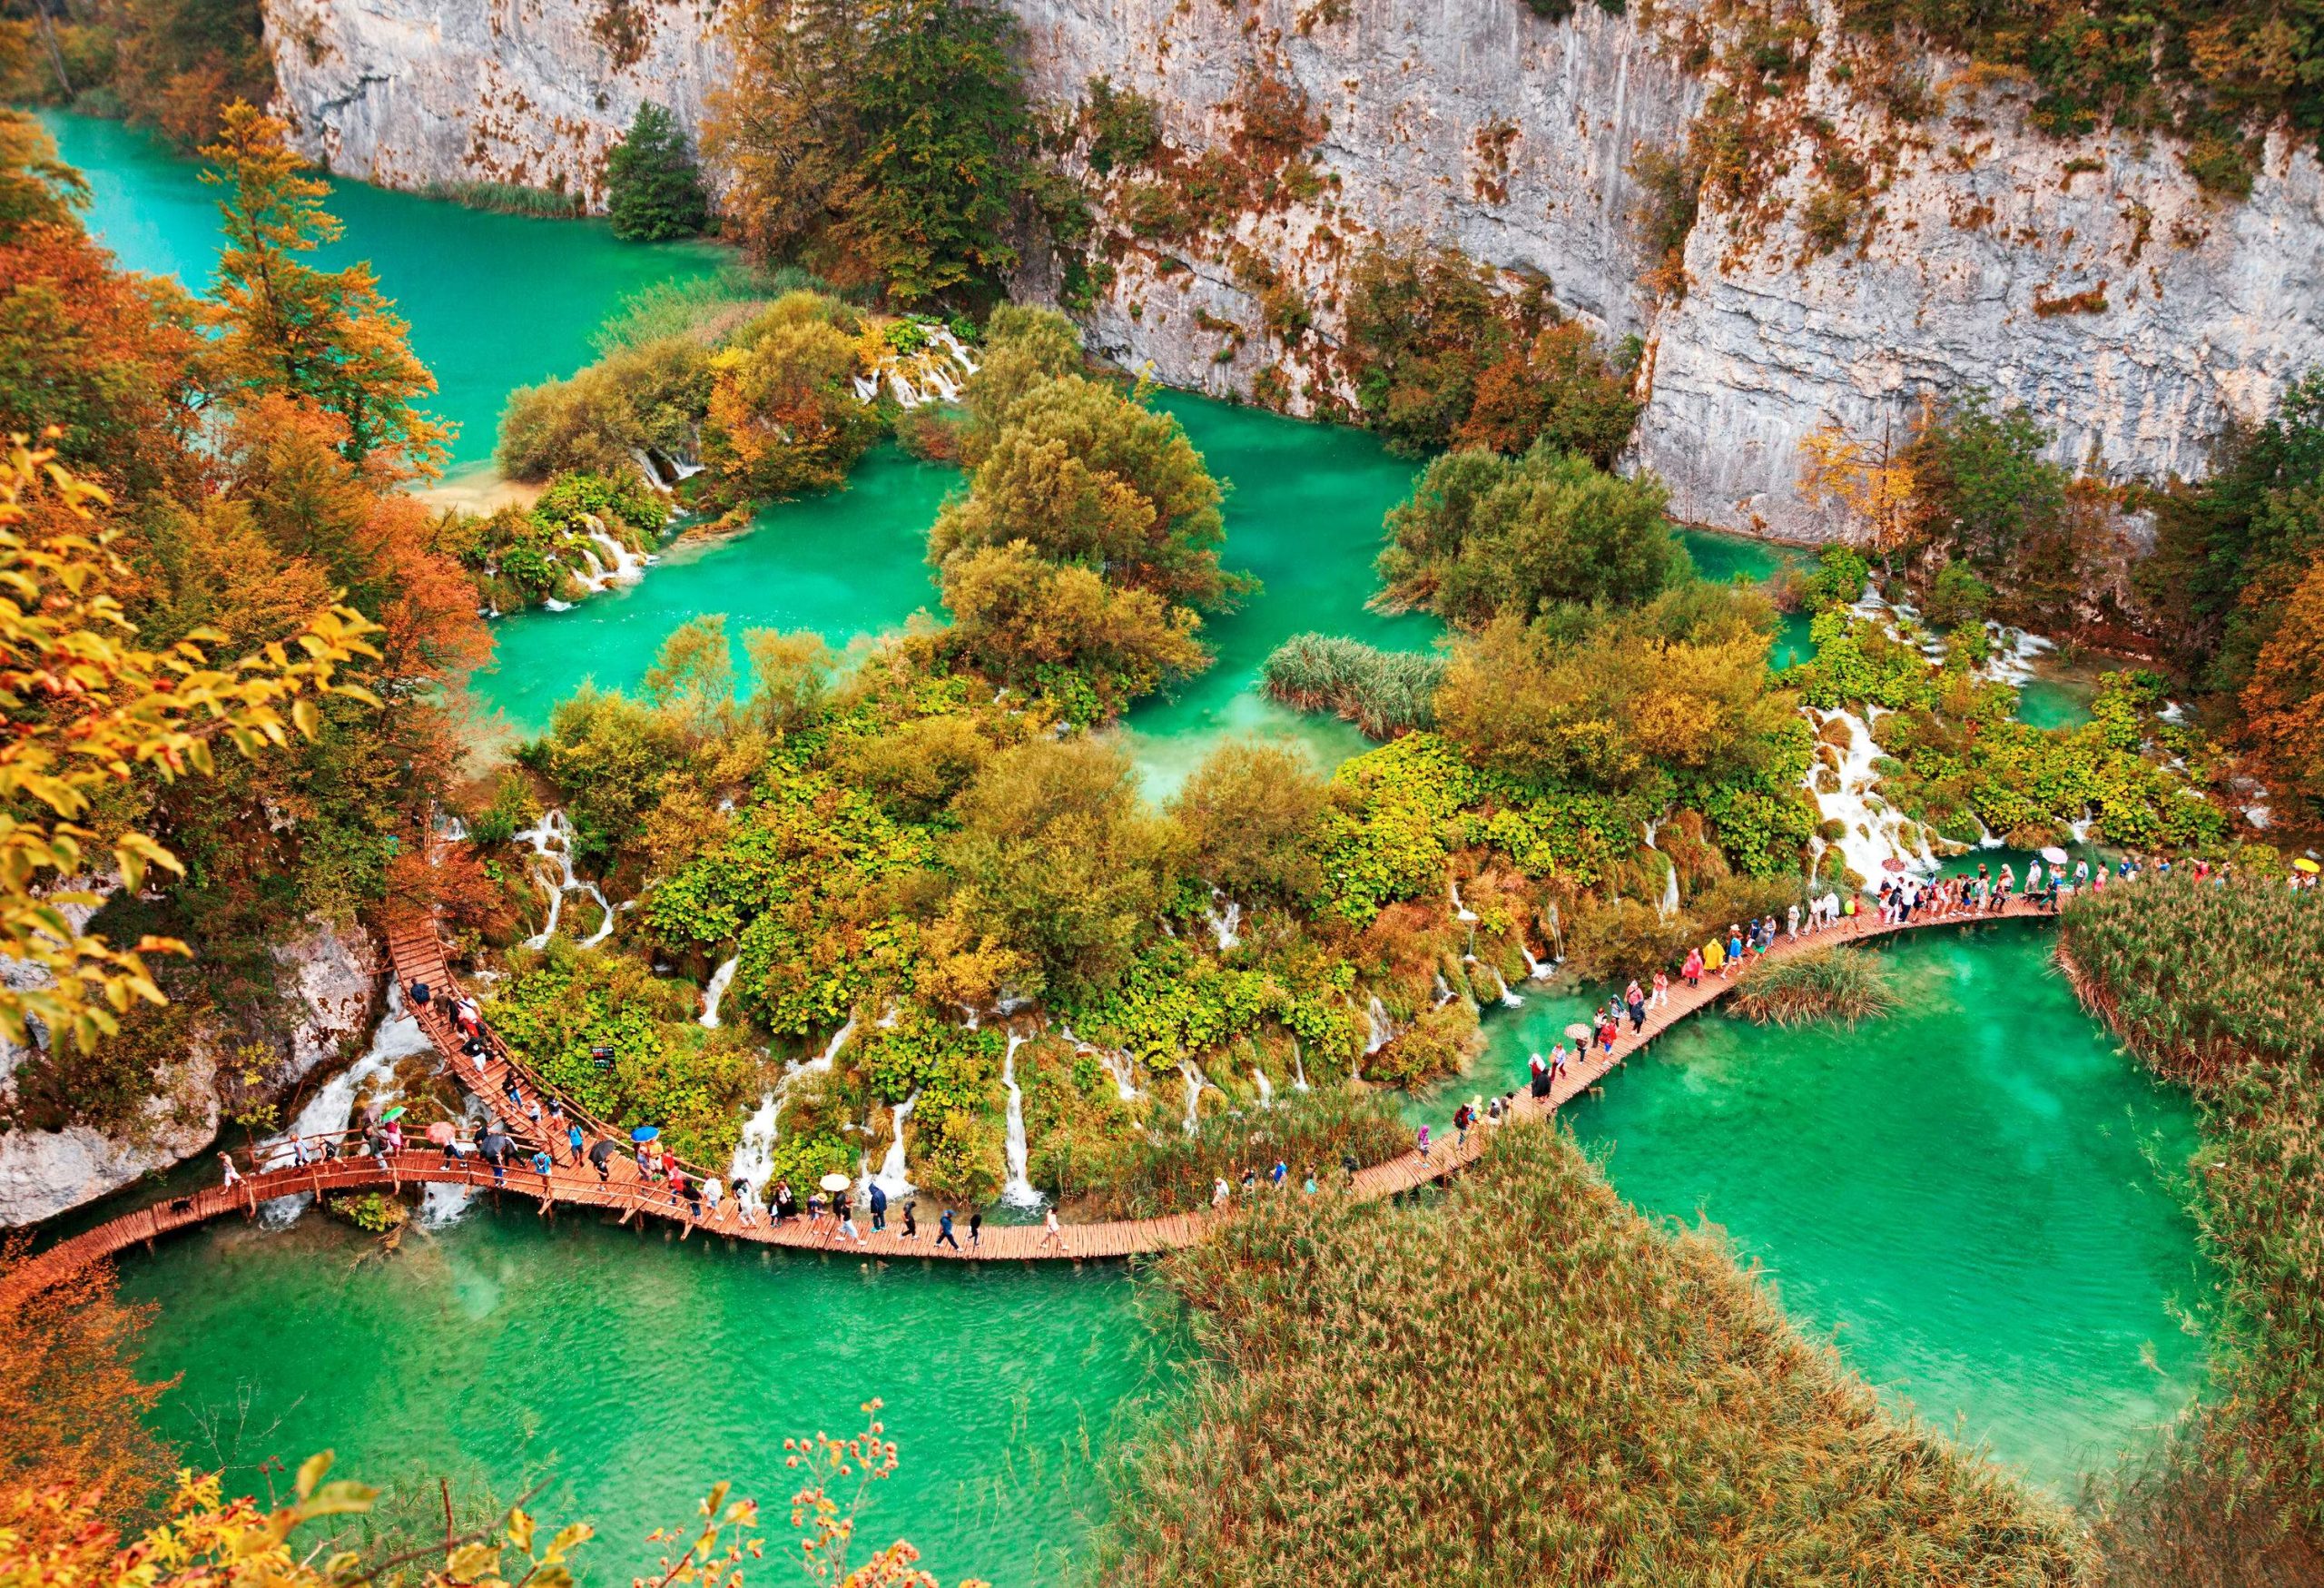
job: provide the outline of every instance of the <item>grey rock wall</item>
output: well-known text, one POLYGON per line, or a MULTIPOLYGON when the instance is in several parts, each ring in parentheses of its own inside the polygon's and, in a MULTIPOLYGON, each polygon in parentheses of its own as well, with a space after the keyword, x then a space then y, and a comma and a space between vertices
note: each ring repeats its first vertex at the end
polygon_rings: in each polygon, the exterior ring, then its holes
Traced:
MULTIPOLYGON (((1803 538, 1835 533, 1797 494, 1798 442, 1820 424, 1902 429, 1923 393, 1981 386, 2032 407, 2057 433, 2060 456, 2119 474, 2200 469, 2209 440, 2229 419, 2263 413, 2290 375, 2324 359, 2324 177, 2311 151, 2274 139, 2251 197, 2222 203, 2199 193, 2166 144, 2102 135, 2068 144, 2029 131, 2006 100, 1955 94, 1952 115, 1919 129, 1889 173, 1869 242, 1815 258, 1789 221, 1747 239, 1709 210, 1687 245, 1689 290, 1675 303, 1645 294, 1629 167, 1641 145, 1677 146, 1705 93, 1637 25, 1589 5, 1554 25, 1508 0, 1013 0, 1029 33, 1032 84, 1043 98, 1069 102, 1098 74, 1157 98, 1174 141, 1196 148, 1229 135, 1236 84, 1255 68, 1297 84, 1331 123, 1317 158, 1339 186, 1318 202, 1244 219, 1231 240, 1270 261, 1314 309, 1315 334, 1291 374, 1293 412, 1329 395, 1338 279, 1370 235, 1409 232, 1454 243, 1482 262, 1550 277, 1559 300, 1606 332, 1646 338, 1650 390, 1636 458, 1669 479, 1679 510, 1696 521, 1803 538), (2053 311, 2103 285, 2103 310, 2053 311)), ((453 16, 416 0, 266 0, 283 96, 310 149, 347 173, 401 185, 468 177, 556 183, 596 195, 604 153, 644 97, 670 104, 691 127, 724 66, 712 12, 694 0, 627 5, 640 53, 625 66, 608 47, 606 0, 506 0, 453 16)), ((1240 394, 1283 356, 1223 247, 1184 254, 1185 270, 1134 250, 1088 321, 1093 346, 1177 386, 1240 394)), ((1875 143, 1884 133, 1820 71, 1805 96, 1843 135, 1875 143)), ((1803 150, 1767 151, 1793 170, 1777 187, 1796 212, 1810 180, 1803 150)))

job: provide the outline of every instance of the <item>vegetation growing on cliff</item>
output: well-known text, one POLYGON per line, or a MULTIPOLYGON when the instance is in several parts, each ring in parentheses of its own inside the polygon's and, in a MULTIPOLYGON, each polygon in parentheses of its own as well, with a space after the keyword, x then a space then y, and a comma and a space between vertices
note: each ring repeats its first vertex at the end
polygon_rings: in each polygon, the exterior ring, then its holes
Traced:
POLYGON ((1016 56, 1019 27, 1011 15, 981 0, 753 0, 728 12, 724 25, 737 62, 733 81, 714 94, 704 134, 705 154, 729 182, 724 203, 729 227, 761 261, 798 259, 843 285, 871 287, 899 303, 991 298, 1017 255, 1005 232, 1026 177, 1029 127, 1016 56))
POLYGON ((1903 1584, 1945 1581, 2060 1585, 2080 1582, 2083 1553, 2073 1525, 1983 1462, 1882 1413, 1870 1389, 1797 1334, 1711 1234, 1660 1229, 1627 1207, 1570 1142, 1540 1125, 1499 1126, 1486 1157, 1440 1199, 1360 1206, 1331 1196, 1265 1198, 1211 1241, 1166 1259, 1164 1274, 1192 1307, 1209 1360, 1194 1383, 1187 1415, 1135 1445, 1096 1551, 1098 1579, 1126 1584, 1455 1580, 1484 1583, 1714 1581, 1748 1558, 1763 1576, 1903 1584))

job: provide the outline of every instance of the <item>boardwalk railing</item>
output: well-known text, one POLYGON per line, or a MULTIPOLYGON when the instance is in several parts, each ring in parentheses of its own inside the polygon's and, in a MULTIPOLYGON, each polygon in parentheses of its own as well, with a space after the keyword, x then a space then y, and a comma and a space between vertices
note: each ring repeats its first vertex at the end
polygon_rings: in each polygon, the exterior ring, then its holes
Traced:
MULTIPOLYGON (((529 1162, 536 1148, 569 1159, 568 1142, 548 1142, 527 1117, 502 1115, 507 1131, 518 1145, 498 1169, 472 1156, 451 1157, 435 1144, 263 1170, 122 1216, 36 1255, 0 1279, 0 1308, 88 1265, 167 1233, 234 1212, 253 1217, 261 1202, 280 1198, 445 1183, 532 1198, 546 1217, 561 1206, 620 1212, 620 1224, 654 1217, 733 1239, 810 1250, 841 1250, 883 1258, 916 1257, 1009 1261, 1112 1258, 1168 1251, 1201 1239, 1221 1211, 1209 1209, 1141 1219, 1066 1225, 1053 1237, 1036 1226, 988 1226, 973 1242, 961 1220, 950 1245, 940 1245, 937 1221, 923 1221, 912 1239, 901 1233, 901 1209, 891 1210, 890 1228, 849 1239, 835 1217, 794 1218, 777 1223, 762 1208, 748 1218, 731 1199, 715 1208, 690 1203, 638 1169, 623 1134, 550 1091, 487 1031, 482 1058, 469 1055, 447 1005, 456 984, 432 921, 408 917, 389 931, 391 957, 399 981, 425 981, 432 996, 413 1011, 454 1072, 487 1098, 504 1104, 512 1076, 527 1097, 557 1103, 586 1135, 581 1161, 555 1161, 544 1175, 529 1162), (587 1160, 587 1149, 603 1140, 621 1145, 602 1173, 587 1160)), ((1667 1029, 1735 990, 1734 980, 1708 975, 1694 988, 1677 981, 1636 1031, 1624 1028, 1610 1050, 1592 1045, 1558 1078, 1544 1100, 1521 1090, 1510 1099, 1512 1118, 1542 1117, 1590 1088, 1667 1029)), ((1463 1169, 1487 1150, 1494 1127, 1481 1120, 1462 1141, 1438 1139, 1425 1157, 1415 1150, 1359 1170, 1343 1193, 1367 1200, 1405 1192, 1463 1169)), ((2018 900, 2005 908, 1888 923, 1866 917, 1774 944, 1768 958, 1914 930, 2053 913, 2018 900)), ((688 1169, 698 1192, 704 1177, 688 1169)))

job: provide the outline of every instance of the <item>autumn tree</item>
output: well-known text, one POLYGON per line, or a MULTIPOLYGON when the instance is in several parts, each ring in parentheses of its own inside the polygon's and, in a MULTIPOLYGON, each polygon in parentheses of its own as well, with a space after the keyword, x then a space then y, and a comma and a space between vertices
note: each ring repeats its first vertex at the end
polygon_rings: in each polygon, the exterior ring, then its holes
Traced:
MULTIPOLYGON (((56 1491, 98 1495, 119 1514, 133 1514, 159 1494, 176 1465, 169 1451, 151 1432, 144 1420, 168 1385, 142 1381, 131 1366, 153 1309, 119 1302, 109 1265, 84 1267, 17 1304, 0 1328, 0 1490, 56 1491)), ((27 1256, 20 1237, 0 1248, 0 1284, 27 1256)))
POLYGON ((1876 442, 1853 435, 1837 422, 1827 421, 1800 440, 1800 493, 1812 508, 1836 508, 1856 538, 1880 551, 1896 547, 1905 540, 1915 498, 1911 466, 1884 440, 1876 442))
POLYGON ((1072 321, 1055 311, 1005 303, 997 306, 987 322, 979 369, 965 381, 960 397, 966 412, 961 448, 962 461, 972 467, 983 460, 1023 398, 1049 380, 1079 372, 1085 365, 1080 333, 1072 321))
POLYGON ((2275 616, 2270 635, 2258 651, 2250 679, 2240 693, 2240 703, 2245 716, 2244 737, 2259 754, 2270 789, 2303 804, 2312 813, 2324 813, 2324 550, 2319 550, 2275 616))
POLYGON ((302 161, 287 144, 287 125, 240 101, 225 109, 218 141, 202 151, 215 165, 202 179, 222 190, 220 206, 226 238, 214 293, 222 329, 215 362, 224 392, 240 401, 271 393, 305 400, 337 417, 345 428, 344 456, 359 461, 378 454, 415 473, 433 474, 445 458, 448 429, 416 405, 436 389, 433 376, 409 350, 407 324, 392 313, 368 263, 322 272, 300 257, 340 238, 341 226, 323 207, 329 183, 300 174, 302 161))
POLYGON ((703 437, 703 455, 723 502, 762 500, 837 488, 881 431, 877 414, 855 398, 851 382, 857 365, 856 317, 844 305, 813 291, 788 292, 736 335, 711 361, 714 380, 703 437))
POLYGON ((102 794, 139 773, 166 781, 213 771, 212 744, 222 737, 247 757, 320 731, 323 705, 335 696, 376 705, 376 698, 344 675, 349 663, 377 656, 376 626, 354 609, 337 606, 310 616, 301 628, 225 666, 212 666, 203 647, 218 635, 198 629, 161 651, 144 649, 112 587, 128 574, 94 515, 108 499, 18 439, 0 473, 0 696, 11 730, 0 757, 0 952, 48 972, 49 985, 0 987, 0 1032, 24 1045, 30 1019, 86 1048, 113 1031, 133 1000, 163 1001, 143 955, 186 952, 183 942, 154 935, 123 949, 79 925, 67 910, 97 904, 94 894, 43 884, 78 874, 96 857, 108 854, 131 894, 142 888, 149 865, 182 874, 177 854, 133 827, 102 834, 86 824, 102 794))
POLYGON ((1230 607, 1249 587, 1248 581, 1223 571, 1218 555, 1225 538, 1218 486, 1175 418, 1154 411, 1108 386, 1076 375, 1041 382, 1011 404, 1009 422, 971 478, 968 492, 947 502, 931 533, 931 560, 940 567, 961 548, 1025 542, 1046 559, 1084 565, 1117 586, 1147 591, 1201 611, 1230 607))
POLYGON ((1429 608, 1456 626, 1478 627, 1500 614, 1526 617, 1564 603, 1640 606, 1685 576, 1689 563, 1667 516, 1667 490, 1650 473, 1630 478, 1610 475, 1578 455, 1555 450, 1545 441, 1517 460, 1480 450, 1455 452, 1433 462, 1408 499, 1388 514, 1389 543, 1377 562, 1390 601, 1429 608))
POLYGON ((1268 899, 1295 905, 1312 895, 1324 881, 1316 853, 1317 820, 1328 798, 1328 784, 1302 754, 1283 745, 1229 742, 1209 753, 1170 802, 1169 814, 1187 849, 1187 863, 1193 873, 1237 900, 1268 899))
POLYGON ((1526 348, 1489 367, 1478 377, 1470 412, 1454 432, 1453 443, 1460 448, 1485 447, 1510 455, 1521 455, 1538 442, 1585 457, 1608 469, 1628 444, 1642 406, 1631 393, 1628 380, 1610 364, 1586 326, 1568 320, 1544 328, 1526 348))
POLYGON ((1003 546, 967 547, 946 561, 942 597, 954 620, 945 637, 955 656, 999 681, 1039 694, 1059 668, 1076 674, 1091 684, 1100 717, 1109 717, 1145 695, 1207 666, 1211 657, 1196 637, 1201 620, 1190 608, 1171 605, 1150 590, 1117 588, 1088 567, 1049 561, 1022 540, 1003 546))

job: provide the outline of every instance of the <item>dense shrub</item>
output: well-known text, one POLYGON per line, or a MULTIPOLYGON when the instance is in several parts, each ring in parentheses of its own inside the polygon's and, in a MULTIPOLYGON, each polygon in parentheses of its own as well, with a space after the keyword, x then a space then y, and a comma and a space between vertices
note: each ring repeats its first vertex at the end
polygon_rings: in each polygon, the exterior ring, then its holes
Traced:
POLYGON ((1433 653, 1388 652, 1341 636, 1310 633, 1294 636, 1272 651, 1260 669, 1263 686, 1270 696, 1300 710, 1328 712, 1355 725, 1370 738, 1384 741, 1404 733, 1434 726, 1434 696, 1444 675, 1444 657, 1433 653))
POLYGON ((1784 1026, 1825 1021, 1852 1026, 1887 1012, 1898 1002, 1884 961, 1876 952, 1826 945, 1748 965, 1734 992, 1734 1008, 1753 1021, 1784 1026))

